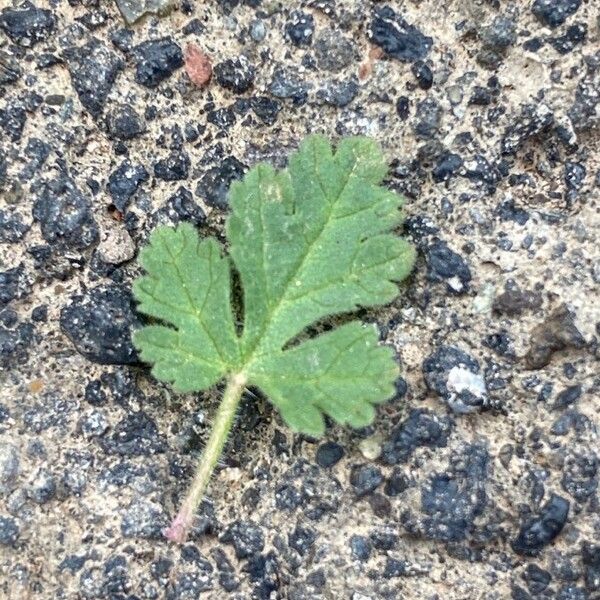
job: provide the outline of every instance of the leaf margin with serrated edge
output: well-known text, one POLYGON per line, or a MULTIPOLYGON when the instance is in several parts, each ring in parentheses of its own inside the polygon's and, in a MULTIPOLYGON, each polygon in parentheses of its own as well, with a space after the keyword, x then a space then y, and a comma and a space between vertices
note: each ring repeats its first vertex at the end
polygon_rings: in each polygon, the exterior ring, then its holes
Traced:
MULTIPOLYGON (((348 423, 355 427, 367 425, 373 418, 372 406, 384 401, 393 395, 393 384, 400 372, 389 348, 379 345, 376 329, 354 321, 285 350, 284 344, 316 321, 363 306, 385 305, 398 295, 397 283, 408 275, 414 265, 415 249, 403 239, 391 233, 403 221, 400 209, 403 202, 401 197, 379 185, 388 170, 378 145, 366 138, 347 138, 340 143, 335 154, 324 136, 310 136, 301 145, 297 153, 291 157, 288 169, 277 171, 268 165, 259 165, 247 173, 243 180, 232 185, 230 192, 231 212, 227 220, 226 229, 229 246, 229 256, 224 254, 222 247, 217 246, 218 264, 234 265, 241 277, 246 311, 242 336, 237 339, 237 357, 222 363, 223 374, 215 372, 202 387, 186 384, 185 378, 169 376, 168 369, 160 367, 160 353, 154 356, 145 348, 144 329, 134 334, 134 343, 140 350, 142 360, 157 358, 152 371, 159 379, 171 381, 182 392, 209 388, 223 376, 240 371, 248 378, 248 385, 254 385, 266 391, 272 403, 280 409, 285 421, 292 429, 316 436, 322 435, 324 428, 322 413, 327 414, 340 423, 348 423), (241 205, 253 212, 255 219, 246 221, 252 228, 260 225, 265 232, 265 211, 270 211, 277 223, 292 223, 289 239, 293 240, 295 235, 310 233, 302 218, 311 217, 301 202, 310 203, 299 193, 305 190, 313 208, 324 209, 318 203, 319 190, 314 187, 316 179, 322 188, 322 199, 330 201, 327 190, 340 189, 336 207, 343 201, 350 203, 362 201, 360 194, 370 191, 377 202, 366 204, 358 212, 373 213, 380 222, 365 219, 353 227, 362 226, 361 234, 371 229, 371 237, 365 237, 365 259, 375 256, 366 246, 379 244, 378 252, 391 252, 386 258, 389 267, 368 283, 380 288, 378 292, 355 288, 344 304, 332 294, 329 299, 332 309, 313 308, 309 320, 298 320, 294 328, 289 326, 281 333, 271 333, 271 345, 260 341, 252 347, 244 338, 252 323, 252 316, 248 317, 248 293, 251 288, 260 307, 262 293, 271 303, 274 280, 269 291, 268 276, 256 277, 257 283, 253 289, 247 277, 257 274, 247 270, 243 259, 249 257, 247 246, 256 241, 245 231, 235 231, 236 218, 239 226, 241 205), (296 402, 300 408, 304 398, 283 398, 277 385, 285 371, 281 365, 305 349, 325 344, 333 336, 349 327, 355 331, 373 356, 385 357, 388 366, 365 381, 375 386, 382 385, 379 393, 363 392, 360 400, 365 408, 361 416, 344 415, 342 410, 318 403, 320 419, 315 418, 314 404, 309 405, 313 418, 307 420, 292 416, 283 403, 296 402), (349 174, 343 186, 329 179, 321 180, 326 165, 335 174, 349 168, 363 177, 349 174), (303 171, 311 160, 314 172, 311 182, 303 181, 303 171), (248 192, 249 185, 256 185, 254 192, 248 192), (269 360, 274 371, 269 375, 269 360), (292 222, 292 215, 300 216, 292 222)), ((198 248, 217 241, 200 240, 197 231, 187 224, 180 224, 176 229, 159 228, 153 235, 164 235, 156 232, 168 229, 176 236, 179 230, 187 240, 193 235, 198 248)), ((229 313, 226 331, 235 330, 231 308, 230 288, 226 285, 229 313)), ((139 300, 144 291, 142 282, 147 275, 134 284, 134 294, 139 300)), ((148 247, 141 253, 142 266, 148 267, 148 247)), ((317 270, 310 273, 317 282, 322 263, 316 258, 317 270)), ((149 314, 143 300, 137 310, 149 314)), ((316 375, 311 381, 317 386, 321 385, 316 375)), ((261 251, 265 260, 265 245, 263 241, 261 251)), ((159 325, 152 325, 156 328, 174 329, 159 325)), ((341 354, 342 359, 350 361, 350 357, 341 354)), ((164 317, 157 314, 152 315, 164 321, 164 317)), ((352 390, 345 392, 348 401, 352 390)), ((354 216, 341 214, 340 219, 354 216)), ((323 296, 317 301, 322 303, 327 298, 323 296)), ((379 269, 374 262, 369 268, 379 269)), ((293 275, 287 281, 286 286, 292 281, 293 275)), ((345 243, 340 235, 339 244, 345 243)), ((363 271, 369 270, 364 262, 363 271)), ((328 207, 331 215, 335 209, 328 207)), ((323 231, 329 226, 325 221, 323 231)), ((355 266, 347 263, 346 268, 355 266)), ((295 395, 288 390, 287 395, 295 395)))

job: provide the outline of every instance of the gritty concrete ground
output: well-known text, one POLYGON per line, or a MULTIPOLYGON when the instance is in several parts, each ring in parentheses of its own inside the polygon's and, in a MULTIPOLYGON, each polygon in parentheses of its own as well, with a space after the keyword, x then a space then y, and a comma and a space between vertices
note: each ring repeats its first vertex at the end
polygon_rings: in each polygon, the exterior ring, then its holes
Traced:
POLYGON ((288 598, 293 599, 530 599, 592 600, 600 598, 599 410, 600 158, 600 11, 592 0, 370 2, 355 0, 181 2, 167 17, 150 16, 127 28, 114 3, 89 0, 36 0, 35 5, 2 1, 0 28, 0 596, 12 599, 288 598), (222 235, 229 183, 262 159, 281 166, 303 137, 314 130, 335 139, 360 133, 379 139, 390 161, 389 187, 407 196, 405 234, 420 250, 416 269, 391 307, 361 315, 380 325, 383 340, 396 348, 403 370, 396 397, 380 408, 375 425, 356 432, 330 427, 323 441, 290 434, 266 400, 249 393, 190 542, 180 548, 167 543, 160 534, 181 498, 206 437, 219 393, 178 395, 150 378, 130 343, 130 329, 139 325, 128 290, 139 270, 134 257, 156 224, 193 221, 203 235, 222 235), (191 62, 189 44, 210 57, 214 74, 207 84, 191 62))

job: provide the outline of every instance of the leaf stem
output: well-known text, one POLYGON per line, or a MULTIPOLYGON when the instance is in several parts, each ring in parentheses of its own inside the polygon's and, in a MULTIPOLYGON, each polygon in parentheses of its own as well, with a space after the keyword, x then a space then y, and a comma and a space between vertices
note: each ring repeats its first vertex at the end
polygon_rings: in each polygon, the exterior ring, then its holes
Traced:
POLYGON ((245 374, 238 373, 229 376, 223 396, 215 417, 212 430, 209 439, 198 464, 192 483, 177 515, 167 529, 163 532, 166 538, 177 543, 185 542, 189 530, 192 526, 195 512, 205 492, 213 471, 218 461, 231 429, 246 382, 245 374))

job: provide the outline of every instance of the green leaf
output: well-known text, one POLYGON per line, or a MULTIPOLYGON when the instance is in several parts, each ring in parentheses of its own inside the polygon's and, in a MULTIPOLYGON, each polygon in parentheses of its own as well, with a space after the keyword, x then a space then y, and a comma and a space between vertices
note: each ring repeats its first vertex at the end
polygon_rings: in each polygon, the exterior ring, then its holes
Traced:
POLYGON ((173 326, 152 325, 135 332, 134 340, 143 360, 154 365, 152 372, 158 379, 171 382, 179 391, 192 391, 208 388, 224 377, 239 360, 239 346, 232 316, 230 296, 230 260, 222 255, 222 247, 214 238, 200 241, 194 226, 182 223, 176 230, 165 227, 158 228, 151 236, 149 245, 140 253, 140 263, 148 273, 134 282, 134 294, 139 302, 138 310, 173 326))
POLYGON ((317 436, 324 430, 323 414, 356 428, 372 422, 375 405, 390 397, 399 371, 390 349, 379 345, 376 329, 356 321, 287 348, 307 327, 329 316, 390 302, 398 293, 397 283, 408 275, 414 263, 414 249, 392 232, 401 222, 401 197, 379 185, 388 170, 380 149, 371 139, 349 138, 340 143, 335 154, 324 137, 311 136, 290 159, 288 168, 279 172, 262 163, 230 188, 230 213, 226 228, 230 256, 241 280, 244 310, 241 335, 236 332, 231 304, 231 264, 222 247, 213 239, 200 240, 192 225, 181 225, 176 229, 160 228, 152 235, 150 244, 142 253, 141 262, 148 274, 138 280, 134 288, 140 311, 158 319, 160 324, 148 326, 135 333, 134 340, 143 360, 153 364, 153 375, 185 391, 206 389, 225 377, 239 376, 263 390, 291 428, 317 436))
POLYGON ((373 404, 385 401, 392 396, 394 389, 393 383, 398 376, 398 370, 391 349, 379 346, 376 330, 372 326, 364 327, 360 322, 352 322, 283 352, 276 352, 262 357, 253 367, 249 376, 271 399, 280 410, 286 422, 291 423, 295 429, 313 434, 321 433, 323 429, 322 412, 331 416, 335 421, 358 428, 370 423, 374 416, 373 404))

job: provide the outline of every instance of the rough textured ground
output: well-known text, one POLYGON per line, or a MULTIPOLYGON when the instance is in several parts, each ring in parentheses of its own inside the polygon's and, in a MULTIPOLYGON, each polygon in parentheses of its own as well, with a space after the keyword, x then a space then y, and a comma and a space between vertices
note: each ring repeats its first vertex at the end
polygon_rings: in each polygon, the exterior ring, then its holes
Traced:
POLYGON ((113 2, 93 0, 36 0, 35 6, 2 0, 0 39, 0 596, 11 599, 155 599, 230 598, 349 599, 411 598, 592 600, 600 597, 599 410, 600 159, 600 10, 593 0, 369 2, 365 0, 224 0, 184 1, 168 17, 149 17, 127 29, 113 2), (197 530, 184 548, 167 544, 159 534, 183 493, 205 436, 218 393, 179 396, 153 381, 137 362, 128 334, 138 322, 128 295, 138 249, 156 224, 192 220, 205 235, 222 233, 228 183, 261 159, 281 165, 303 137, 314 130, 332 137, 364 133, 380 140, 392 164, 388 184, 408 197, 405 232, 420 249, 416 270, 393 307, 363 316, 379 323, 385 342, 395 345, 406 376, 372 427, 357 433, 330 427, 325 441, 290 435, 266 402, 248 395, 226 456, 199 515, 197 530), (201 52, 210 55, 213 79, 202 87, 207 75, 201 52))

